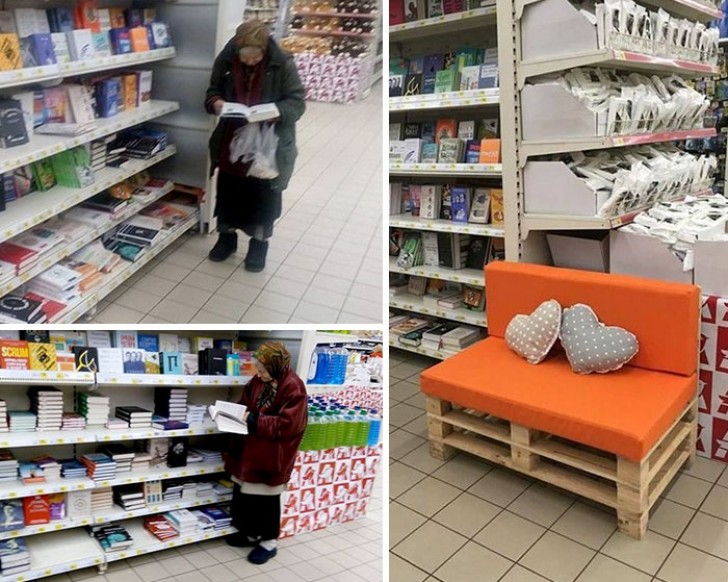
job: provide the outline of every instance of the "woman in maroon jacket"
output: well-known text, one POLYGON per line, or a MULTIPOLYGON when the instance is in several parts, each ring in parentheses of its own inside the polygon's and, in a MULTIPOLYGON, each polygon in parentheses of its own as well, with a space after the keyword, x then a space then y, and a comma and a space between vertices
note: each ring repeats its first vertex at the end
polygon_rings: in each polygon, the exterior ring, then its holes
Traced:
POLYGON ((276 555, 281 517, 280 498, 292 473, 296 455, 307 423, 308 411, 307 396, 304 383, 290 367, 290 354, 280 342, 266 342, 255 354, 256 374, 245 387, 239 403, 248 407, 245 416, 249 434, 245 436, 235 435, 224 466, 235 483, 232 506, 233 525, 238 529, 238 533, 228 537, 227 544, 237 547, 254 546, 247 559, 256 564, 263 564, 276 555))

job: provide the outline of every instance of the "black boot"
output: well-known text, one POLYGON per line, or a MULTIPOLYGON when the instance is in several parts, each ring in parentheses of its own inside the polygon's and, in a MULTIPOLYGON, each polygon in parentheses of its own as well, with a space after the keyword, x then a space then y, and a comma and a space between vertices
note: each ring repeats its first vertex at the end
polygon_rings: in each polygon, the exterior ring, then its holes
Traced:
POLYGON ((263 270, 265 266, 265 261, 268 248, 268 241, 261 241, 251 237, 249 244, 248 252, 244 262, 245 264, 245 269, 251 272, 259 272, 263 270))
POLYGON ((237 234, 234 232, 228 232, 226 233, 220 233, 218 240, 209 253, 209 260, 216 262, 220 262, 225 260, 237 250, 237 234))

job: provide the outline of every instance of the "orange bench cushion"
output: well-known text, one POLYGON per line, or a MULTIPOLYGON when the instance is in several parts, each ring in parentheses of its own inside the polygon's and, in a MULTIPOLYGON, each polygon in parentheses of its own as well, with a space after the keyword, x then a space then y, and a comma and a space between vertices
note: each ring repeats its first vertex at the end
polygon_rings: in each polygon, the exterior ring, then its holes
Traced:
POLYGON ((635 367, 625 367, 621 371, 605 375, 595 374, 584 376, 573 373, 562 351, 536 366, 529 364, 513 353, 502 339, 490 337, 422 373, 421 388, 425 394, 497 416, 527 427, 534 428, 637 461, 643 459, 696 394, 696 377, 662 373, 635 367))
POLYGON ((485 268, 488 331, 490 336, 504 337, 506 327, 513 317, 519 313, 528 314, 544 301, 555 298, 565 308, 580 302, 589 305, 594 309, 600 321, 607 325, 623 327, 636 335, 640 345, 638 355, 630 362, 630 366, 686 375, 695 374, 698 362, 698 351, 700 296, 698 286, 651 280, 627 276, 590 272, 513 262, 492 262, 485 268))

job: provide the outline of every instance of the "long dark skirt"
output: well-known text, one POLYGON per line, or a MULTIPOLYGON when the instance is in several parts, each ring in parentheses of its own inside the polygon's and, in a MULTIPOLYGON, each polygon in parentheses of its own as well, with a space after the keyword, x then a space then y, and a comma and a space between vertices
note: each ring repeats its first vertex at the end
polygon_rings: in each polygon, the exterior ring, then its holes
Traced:
POLYGON ((282 193, 273 189, 270 181, 247 177, 240 177, 219 171, 217 181, 217 192, 215 214, 218 220, 219 230, 223 231, 227 229, 240 229, 250 236, 256 236, 259 227, 263 227, 263 237, 268 238, 272 237, 274 223, 282 214, 282 193))
POLYGON ((280 506, 280 495, 254 495, 242 493, 239 485, 235 483, 231 508, 232 524, 239 532, 248 537, 263 540, 277 539, 280 534, 281 511, 280 506))

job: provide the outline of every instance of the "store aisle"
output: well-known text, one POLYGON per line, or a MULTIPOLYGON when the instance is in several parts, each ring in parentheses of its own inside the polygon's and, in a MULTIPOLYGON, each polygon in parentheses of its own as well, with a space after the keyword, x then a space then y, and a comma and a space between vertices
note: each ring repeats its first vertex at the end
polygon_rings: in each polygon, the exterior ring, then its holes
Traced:
POLYGON ((43 579, 47 582, 264 582, 375 582, 383 580, 382 538, 383 508, 381 483, 375 483, 366 517, 345 524, 283 540, 277 557, 264 566, 255 566, 245 559, 249 549, 230 548, 221 540, 212 540, 112 563, 105 575, 99 575, 96 567, 43 579))
POLYGON ((692 469, 681 474, 651 512, 648 534, 641 543, 617 532, 615 513, 558 489, 527 479, 478 459, 461 454, 444 463, 429 456, 423 396, 419 393, 418 374, 437 361, 392 349, 390 379, 390 578, 399 582, 497 582, 687 582, 725 582, 728 569, 728 465, 699 458, 692 469))
POLYGON ((382 166, 381 87, 378 83, 364 102, 347 106, 308 102, 306 113, 298 125, 299 159, 289 188, 284 195, 284 214, 275 227, 265 271, 258 274, 247 273, 242 265, 248 242, 241 239, 240 252, 223 263, 212 263, 205 259, 217 236, 187 235, 104 300, 91 321, 99 323, 219 323, 355 323, 382 322, 382 166))

